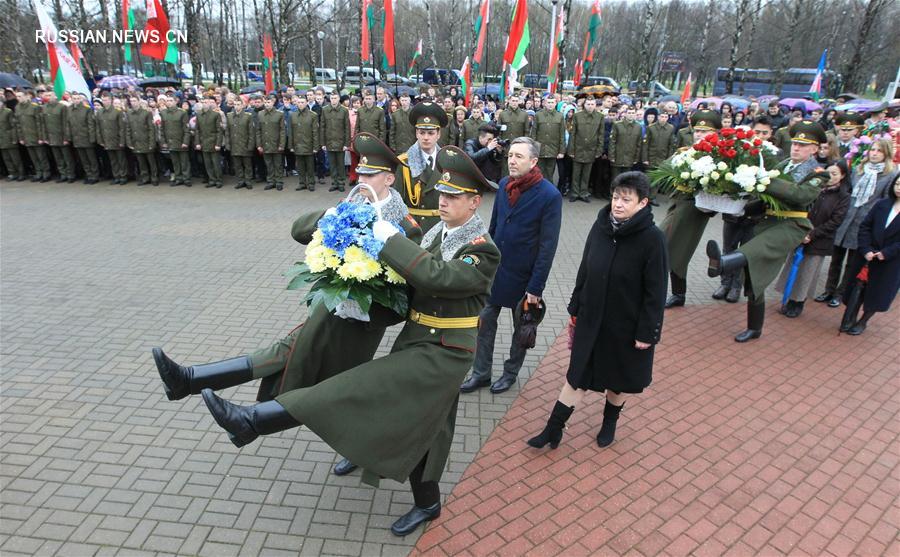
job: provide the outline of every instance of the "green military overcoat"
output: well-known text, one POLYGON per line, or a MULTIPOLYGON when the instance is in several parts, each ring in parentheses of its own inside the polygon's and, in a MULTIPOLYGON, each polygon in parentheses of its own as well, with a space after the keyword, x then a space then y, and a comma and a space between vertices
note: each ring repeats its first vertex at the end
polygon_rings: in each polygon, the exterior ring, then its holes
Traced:
MULTIPOLYGON (((5 149, 16 148, 18 145, 18 136, 16 126, 15 113, 4 105, 0 105, 0 149, 5 149)), ((13 169, 8 169, 11 173, 13 169)))
POLYGON ((497 119, 497 125, 501 128, 500 135, 500 139, 514 139, 518 137, 529 135, 528 124, 528 116, 525 110, 518 108, 514 110, 510 108, 506 108, 501 111, 497 119), (503 126, 506 127, 504 131, 503 126))
POLYGON ((235 112, 231 112, 226 115, 227 131, 226 138, 226 142, 232 156, 252 156, 256 148, 255 139, 254 118, 252 112, 244 110, 239 113, 235 112))
POLYGON ((674 129, 671 124, 656 122, 647 127, 646 134, 643 140, 641 162, 648 162, 650 167, 656 167, 662 162, 671 156, 675 149, 675 138, 674 129))
POLYGON ((479 136, 479 128, 486 123, 484 120, 470 117, 464 121, 460 131, 460 147, 464 149, 465 142, 471 139, 477 139, 479 136))
POLYGON ((224 132, 221 113, 214 110, 204 109, 197 115, 196 122, 196 129, 195 144, 200 146, 202 152, 215 152, 217 146, 220 150, 224 144, 224 132))
POLYGON ((367 132, 373 135, 383 142, 387 142, 386 125, 384 110, 380 107, 376 106, 370 107, 362 106, 358 109, 355 129, 355 133, 367 132))
POLYGON ((409 110, 405 110, 401 108, 391 115, 391 125, 389 134, 390 138, 389 145, 396 153, 405 153, 416 141, 416 133, 414 125, 409 120, 409 110))
POLYGON ((598 112, 579 111, 574 115, 572 123, 572 130, 569 138, 568 153, 575 163, 592 163, 603 152, 604 134, 604 117, 598 112))
POLYGON ((153 115, 150 110, 142 108, 137 108, 128 112, 127 117, 127 145, 135 153, 145 154, 154 152, 157 144, 157 127, 153 121, 153 115))
POLYGON ((284 151, 286 143, 286 132, 284 122, 284 113, 278 110, 274 108, 262 110, 258 115, 258 120, 256 130, 256 141, 257 147, 262 147, 264 154, 276 154, 284 151))
POLYGON ((74 104, 69 107, 68 114, 68 123, 67 130, 69 134, 68 138, 74 148, 92 148, 97 141, 95 117, 94 112, 90 105, 85 101, 80 104, 74 104))
POLYGON ((559 111, 543 109, 537 112, 535 116, 534 125, 531 131, 533 138, 541 144, 539 158, 555 158, 560 154, 564 153, 566 149, 565 138, 565 125, 563 116, 559 111))
POLYGON ((161 125, 161 140, 164 148, 175 152, 188 150, 191 145, 191 133, 189 127, 189 116, 187 112, 177 107, 168 107, 160 111, 161 125))
MULTIPOLYGON (((474 359, 477 328, 438 328, 420 324, 411 319, 406 321, 389 355, 358 366, 311 387, 293 390, 276 398, 301 423, 305 425, 338 452, 364 469, 363 481, 375 486, 382 477, 404 482, 415 466, 427 455, 422 481, 438 481, 442 475, 449 453, 454 431, 459 389, 474 359)), ((492 280, 500 259, 499 251, 487 235, 485 225, 478 218, 479 234, 468 239, 445 260, 440 234, 426 235, 427 249, 399 234, 388 239, 380 255, 381 259, 406 278, 413 290, 410 307, 423 315, 447 318, 476 318, 486 303, 492 280)), ((448 247, 456 234, 466 233, 467 224, 448 239, 448 247)))
POLYGON ((691 147, 693 144, 693 130, 689 125, 684 127, 680 128, 676 134, 675 145, 675 150, 686 147, 691 147))
POLYGON ((126 143, 126 132, 125 115, 123 110, 111 107, 106 107, 96 115, 98 143, 107 150, 119 150, 124 148, 126 143))
POLYGON ((15 108, 16 122, 18 127, 17 132, 20 141, 24 141, 24 145, 31 147, 39 145, 39 141, 46 140, 46 135, 41 114, 42 109, 41 106, 34 102, 26 102, 24 103, 18 103, 15 108))
POLYGON ((344 107, 340 105, 333 107, 330 104, 323 107, 321 115, 322 137, 322 143, 326 148, 327 151, 337 152, 350 145, 350 126, 349 111, 344 107))
POLYGON ((57 101, 55 101, 42 106, 42 112, 43 124, 46 135, 47 144, 51 146, 63 146, 69 135, 67 118, 68 112, 68 107, 57 101))
POLYGON ((623 120, 614 123, 611 130, 609 147, 608 151, 610 163, 614 166, 629 168, 638 162, 641 154, 642 140, 642 132, 640 124, 635 121, 628 122, 623 120))
POLYGON ((290 118, 291 121, 289 142, 291 150, 298 155, 313 155, 321 146, 321 141, 319 129, 319 115, 306 107, 304 110, 291 113, 290 118))

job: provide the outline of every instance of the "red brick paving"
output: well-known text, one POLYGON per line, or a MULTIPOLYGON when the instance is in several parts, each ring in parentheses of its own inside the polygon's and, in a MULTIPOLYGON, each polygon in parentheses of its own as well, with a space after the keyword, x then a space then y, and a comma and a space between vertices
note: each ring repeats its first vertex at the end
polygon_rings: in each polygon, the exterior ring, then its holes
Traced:
POLYGON ((840 312, 811 302, 800 319, 790 320, 776 314, 771 304, 763 338, 741 346, 731 338, 744 324, 744 304, 695 306, 667 311, 662 344, 657 349, 653 384, 644 394, 630 398, 620 420, 615 444, 600 450, 593 439, 602 419, 602 394, 590 394, 575 412, 558 450, 534 450, 523 442, 541 430, 562 384, 569 356, 564 335, 559 337, 446 501, 442 515, 425 530, 412 555, 717 555, 900 555, 900 455, 897 450, 900 433, 900 326, 900 309, 876 316, 863 336, 837 335, 840 312))

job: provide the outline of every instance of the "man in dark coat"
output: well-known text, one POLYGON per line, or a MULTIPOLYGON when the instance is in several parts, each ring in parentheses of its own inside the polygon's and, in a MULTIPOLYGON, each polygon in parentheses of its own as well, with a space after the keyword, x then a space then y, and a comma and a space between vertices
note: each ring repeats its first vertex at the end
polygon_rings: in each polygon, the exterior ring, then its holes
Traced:
POLYGON ((375 238, 384 243, 378 258, 403 276, 413 289, 409 316, 389 355, 346 371, 310 387, 295 389, 272 400, 249 407, 236 406, 217 397, 210 389, 203 389, 203 398, 218 424, 226 430, 234 444, 241 447, 260 436, 304 425, 337 450, 364 468, 363 481, 376 486, 380 477, 410 482, 415 506, 392 525, 391 532, 402 537, 441 514, 439 480, 446 465, 453 436, 459 395, 458 387, 472 361, 479 312, 483 309, 500 256, 477 212, 484 192, 494 189, 460 148, 449 146, 438 153, 441 176, 441 224, 432 228, 418 245, 402 235, 394 225, 380 220, 372 227, 375 238))
MULTIPOLYGON (((489 385, 491 380, 494 347, 499 313, 503 307, 512 309, 522 303, 535 306, 539 305, 557 246, 561 223, 561 196, 553 184, 543 177, 537 165, 540 153, 537 143, 528 137, 513 139, 508 148, 509 176, 500 181, 501 192, 495 199, 489 231, 501 253, 501 260, 487 305, 481 313, 476 354, 471 376, 460 388, 461 392, 467 393, 489 385)), ((513 339, 510 347, 509 358, 504 362, 503 375, 490 387, 494 394, 505 392, 515 383, 528 350, 513 339)))

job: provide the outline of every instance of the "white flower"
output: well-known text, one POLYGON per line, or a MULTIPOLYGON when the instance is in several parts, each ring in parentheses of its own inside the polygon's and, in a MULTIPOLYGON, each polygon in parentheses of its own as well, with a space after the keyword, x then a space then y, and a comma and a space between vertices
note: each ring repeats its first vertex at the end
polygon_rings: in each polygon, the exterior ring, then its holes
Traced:
POLYGON ((757 186, 757 192, 762 192, 766 191, 766 185, 765 185, 761 183, 758 185, 757 186))
POLYGON ((720 177, 721 176, 719 172, 715 171, 714 171, 710 173, 710 178, 714 181, 718 180, 720 177))
POLYGON ((729 172, 725 174, 725 179, 728 181, 732 181, 734 177, 734 174, 731 172, 729 172))
POLYGON ((754 186, 753 184, 750 184, 742 186, 745 191, 749 192, 753 192, 754 190, 754 186))
POLYGON ((697 172, 699 176, 707 176, 716 169, 716 164, 712 157, 707 155, 691 163, 692 174, 697 172))
POLYGON ((717 164, 717 168, 719 171, 723 171, 727 169, 727 164, 721 161, 717 164))
POLYGON ((701 177, 699 181, 700 184, 705 186, 706 185, 709 183, 709 177, 703 176, 705 177, 701 177))
POLYGON ((768 177, 770 178, 774 178, 780 175, 781 174, 780 171, 776 170, 771 170, 769 171, 768 172, 768 177))
POLYGON ((692 173, 684 171, 686 172, 681 172, 680 176, 681 178, 686 180, 690 178, 692 173))
POLYGON ((767 177, 760 179, 759 183, 765 186, 769 185, 771 182, 771 180, 767 177))

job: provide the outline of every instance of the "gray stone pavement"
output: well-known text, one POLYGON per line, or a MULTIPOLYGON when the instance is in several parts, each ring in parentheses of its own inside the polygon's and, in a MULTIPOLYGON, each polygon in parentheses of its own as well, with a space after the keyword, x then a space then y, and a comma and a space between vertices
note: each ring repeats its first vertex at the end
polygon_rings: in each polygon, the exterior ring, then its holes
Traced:
MULTIPOLYGON (((273 342, 305 318, 302 293, 286 291, 283 273, 304 251, 288 234, 293 218, 302 211, 335 203, 338 193, 294 191, 291 178, 286 191, 185 188, 0 182, 0 406, 3 415, 0 424, 0 551, 4 555, 135 555, 148 554, 221 555, 406 555, 422 530, 404 539, 393 537, 387 528, 413 501, 406 485, 386 480, 378 490, 361 485, 358 473, 341 479, 329 473, 338 456, 306 428, 292 429, 237 450, 210 417, 199 396, 172 403, 165 398, 149 350, 162 345, 178 362, 197 363, 237 355, 273 342)), ((553 270, 544 294, 550 307, 536 348, 527 356, 520 383, 525 381, 566 322, 565 308, 581 256, 585 235, 602 203, 564 203, 563 231, 553 270)), ((446 497, 519 391, 494 396, 486 390, 461 396, 454 447, 440 488, 446 497)), ((707 303, 715 284, 705 276, 704 258, 698 252, 690 276, 689 303, 707 303)), ((496 370, 511 341, 511 319, 503 313, 495 357, 496 370)), ((255 399, 255 383, 224 391, 227 398, 245 404, 255 399)), ((720 237, 721 221, 713 218, 707 236, 720 237)), ((387 334, 380 351, 384 354, 399 330, 398 326, 387 334)), ((482 213, 488 217, 492 199, 487 199, 482 213)))

